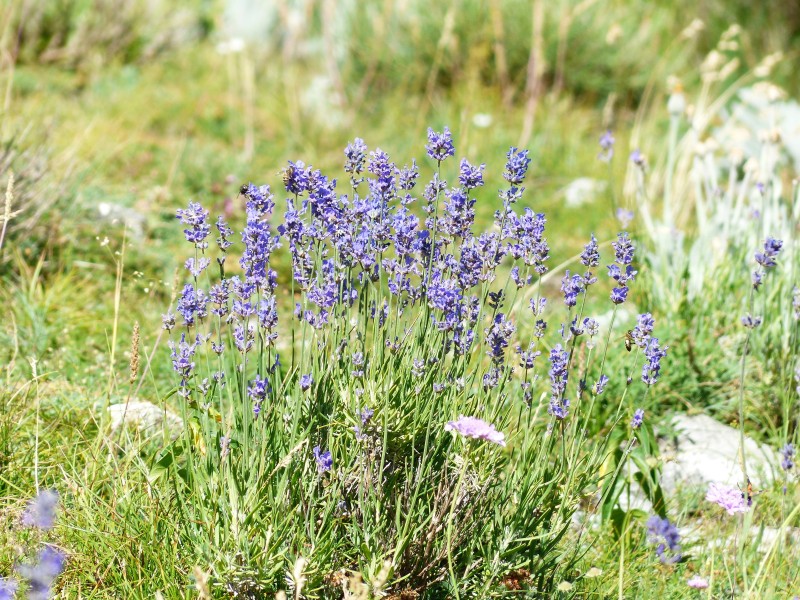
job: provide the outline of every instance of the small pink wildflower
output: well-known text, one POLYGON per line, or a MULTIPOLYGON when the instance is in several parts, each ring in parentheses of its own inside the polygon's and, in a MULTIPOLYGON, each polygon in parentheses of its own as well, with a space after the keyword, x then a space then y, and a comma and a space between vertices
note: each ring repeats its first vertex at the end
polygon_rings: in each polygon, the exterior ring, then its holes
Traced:
POLYGON ((687 581, 687 585, 692 588, 699 589, 708 589, 709 585, 708 581, 704 578, 700 577, 700 576, 696 574, 687 581))
POLYGON ((708 491, 706 496, 706 500, 717 504, 724 509, 729 515, 733 515, 737 513, 744 513, 748 511, 748 507, 741 491, 734 487, 728 487, 713 481, 709 486, 708 491))
POLYGON ((445 426, 445 431, 454 431, 466 437, 486 440, 502 446, 506 445, 504 434, 496 430, 494 426, 476 417, 465 416, 461 415, 458 420, 448 422, 445 426))

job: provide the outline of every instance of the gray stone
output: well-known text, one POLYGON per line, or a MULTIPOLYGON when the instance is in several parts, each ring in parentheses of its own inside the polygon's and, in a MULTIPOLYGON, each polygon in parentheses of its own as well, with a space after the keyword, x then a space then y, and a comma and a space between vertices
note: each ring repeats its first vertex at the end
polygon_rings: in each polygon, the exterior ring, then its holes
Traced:
POLYGON ((176 438, 183 428, 183 422, 180 416, 172 412, 147 401, 132 400, 128 402, 109 406, 108 411, 111 418, 112 432, 116 432, 124 425, 131 425, 147 436, 158 435, 165 429, 172 439, 176 438))
MULTIPOLYGON (((661 453, 664 462, 661 483, 666 493, 672 494, 680 487, 691 486, 705 488, 713 481, 729 486, 735 486, 744 484, 739 458, 740 430, 721 423, 706 415, 676 415, 671 422, 678 434, 675 439, 662 444, 661 453)), ((776 451, 746 436, 745 441, 745 454, 748 476, 754 486, 762 487, 774 480, 779 459, 776 451)))

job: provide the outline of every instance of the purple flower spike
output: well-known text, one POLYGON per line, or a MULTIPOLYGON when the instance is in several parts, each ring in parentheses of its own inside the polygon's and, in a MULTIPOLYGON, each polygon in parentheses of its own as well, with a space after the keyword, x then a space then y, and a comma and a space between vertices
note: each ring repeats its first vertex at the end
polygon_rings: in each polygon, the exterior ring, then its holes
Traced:
POLYGON ((707 501, 717 504, 725 510, 729 515, 733 515, 737 513, 744 513, 748 511, 747 503, 741 491, 734 487, 728 487, 713 481, 709 486, 706 497, 707 501))
POLYGON ((656 554, 662 563, 674 563, 679 561, 681 557, 679 544, 680 536, 677 527, 667 519, 654 515, 648 519, 646 525, 648 532, 648 539, 650 543, 656 544, 656 554))
POLYGON ((13 600, 18 587, 18 582, 13 579, 0 577, 0 600, 13 600))
POLYGON ((505 436, 502 432, 497 431, 493 425, 475 417, 466 416, 460 415, 458 420, 448 422, 445 426, 445 431, 454 431, 465 437, 485 440, 506 447, 505 436))
POLYGON ((42 529, 50 529, 54 526, 56 509, 59 500, 59 496, 56 490, 44 490, 39 493, 37 497, 29 502, 22 516, 22 524, 27 527, 34 527, 42 529))
POLYGON ((447 158, 455 154, 455 149, 452 142, 452 136, 448 127, 444 127, 443 132, 439 133, 430 128, 428 130, 428 142, 426 149, 428 156, 438 162, 442 162, 447 158))
POLYGON ((18 567, 19 572, 28 584, 28 598, 32 600, 48 600, 51 596, 51 590, 53 583, 64 567, 66 556, 61 550, 46 545, 39 553, 37 564, 23 564, 18 567))
POLYGON ((318 473, 322 474, 330 470, 333 464, 331 451, 329 450, 322 452, 320 446, 317 446, 312 450, 315 458, 318 473))
POLYGON ((599 141, 601 151, 597 158, 604 162, 609 162, 613 156, 615 140, 610 130, 607 130, 601 137, 599 141))
POLYGON ((644 410, 640 408, 635 410, 634 414, 631 421, 631 428, 635 430, 640 428, 643 423, 644 415, 644 410))
POLYGON ((312 374, 309 373, 301 376, 300 381, 300 386, 302 391, 307 391, 313 385, 314 381, 312 374))

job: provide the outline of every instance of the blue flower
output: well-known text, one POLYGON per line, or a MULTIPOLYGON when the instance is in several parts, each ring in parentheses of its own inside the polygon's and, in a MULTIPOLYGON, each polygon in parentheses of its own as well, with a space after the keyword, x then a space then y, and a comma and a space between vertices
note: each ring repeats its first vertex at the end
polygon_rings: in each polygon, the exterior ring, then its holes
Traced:
POLYGON ((317 446, 312 450, 315 458, 318 473, 322 474, 330 470, 333 464, 331 452, 329 450, 322 452, 320 446, 317 446))
POLYGON ((61 550, 45 545, 39 552, 36 564, 21 564, 18 568, 19 573, 26 581, 28 585, 27 596, 30 600, 46 600, 50 598, 52 586, 58 575, 62 572, 67 557, 61 550))
POLYGON ((209 244, 204 240, 208 236, 211 227, 207 220, 209 212, 202 207, 199 203, 189 201, 187 209, 178 209, 176 212, 177 218, 187 227, 184 231, 187 241, 194 244, 198 249, 203 250, 207 248, 209 244))
POLYGON ((787 472, 793 469, 794 465, 794 459, 796 451, 792 443, 788 443, 780 450, 781 458, 781 467, 787 472))
POLYGON ((549 372, 551 383, 551 398, 549 412, 557 418, 562 419, 567 417, 570 401, 563 397, 566 390, 568 378, 568 363, 569 355, 567 351, 563 349, 561 345, 557 344, 550 352, 550 360, 551 366, 549 372))
POLYGON ((432 128, 428 128, 428 142, 426 149, 428 156, 440 163, 449 157, 455 155, 455 149, 452 142, 452 136, 448 127, 445 127, 442 133, 435 132, 432 128))
POLYGON ((512 186, 518 186, 523 182, 532 159, 528 158, 529 150, 519 150, 515 147, 511 147, 506 155, 507 159, 503 176, 512 186))
POLYGON ((477 166, 470 164, 466 158, 462 158, 459 169, 459 182, 465 189, 470 190, 484 185, 483 176, 483 172, 485 168, 485 164, 481 164, 477 166))
POLYGON ((301 390, 304 391, 308 391, 313 384, 315 382, 311 373, 305 374, 301 376, 299 381, 301 390))
POLYGON ((644 417, 644 410, 640 408, 635 410, 635 411, 630 424, 631 428, 635 430, 641 427, 644 417))
POLYGON ((629 288, 625 286, 618 288, 613 288, 611 292, 610 298, 614 304, 620 304, 626 301, 629 288))
POLYGON ((54 526, 56 509, 59 501, 59 496, 56 490, 42 490, 37 497, 29 502, 22 516, 22 525, 29 527, 34 527, 42 529, 50 529, 54 526))
POLYGON ((646 360, 642 368, 642 381, 649 386, 657 382, 660 373, 661 361, 667 354, 668 347, 660 348, 658 338, 649 338, 645 348, 645 356, 646 360))
POLYGON ((601 149, 601 151, 598 157, 601 161, 608 162, 613 158, 615 139, 609 129, 601 137, 599 142, 601 149))
POLYGON ((0 577, 0 600, 13 600, 16 592, 18 588, 18 582, 12 578, 8 578, 0 577))
POLYGON ((601 395, 604 391, 609 380, 608 376, 601 374, 599 378, 593 387, 593 390, 596 395, 601 395))
POLYGON ((679 561, 681 557, 680 550, 680 536, 677 528, 667 519, 654 515, 648 519, 646 525, 648 532, 648 539, 651 543, 656 544, 656 554, 662 563, 674 563, 679 561))

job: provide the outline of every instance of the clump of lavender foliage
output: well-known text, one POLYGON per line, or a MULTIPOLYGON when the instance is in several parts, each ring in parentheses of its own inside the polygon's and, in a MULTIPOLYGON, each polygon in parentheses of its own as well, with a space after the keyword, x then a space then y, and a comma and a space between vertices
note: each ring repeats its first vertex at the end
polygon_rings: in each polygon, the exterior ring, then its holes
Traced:
MULTIPOLYGON (((594 400, 612 380, 603 370, 614 320, 608 328, 600 368, 586 358, 601 336, 599 320, 583 313, 590 288, 599 286, 600 245, 594 235, 562 282, 566 316, 549 307, 542 282, 550 267, 545 214, 521 206, 532 158, 527 150, 511 147, 507 153, 493 228, 476 232, 476 205, 487 185, 486 165, 456 156, 452 132, 428 130, 425 151, 434 171, 427 183, 418 185, 421 167, 395 164, 388 153, 356 138, 344 151, 345 185, 300 160, 287 163, 281 188, 246 183, 239 191, 244 210, 240 235, 221 217, 216 220, 196 201, 176 213, 191 249, 177 301, 163 317, 176 378, 176 393, 187 420, 187 465, 204 472, 187 478, 187 501, 214 497, 214 510, 192 520, 208 524, 215 545, 229 543, 233 554, 258 546, 246 536, 262 536, 258 512, 241 524, 230 517, 247 505, 265 513, 292 510, 345 543, 358 530, 332 520, 338 510, 318 511, 325 502, 351 507, 361 527, 375 527, 372 515, 397 514, 410 524, 377 527, 381 532, 413 532, 442 495, 435 486, 458 436, 492 443, 470 446, 486 460, 461 468, 486 471, 488 483, 467 513, 457 501, 449 507, 448 544, 454 527, 485 527, 478 519, 499 519, 494 527, 519 533, 519 565, 539 551, 534 522, 520 511, 497 514, 496 505, 511 506, 511 481, 515 497, 551 474, 534 462, 561 447, 582 454, 584 443, 557 444, 559 437, 575 436, 589 419, 594 400), (319 475, 311 486, 295 468, 319 475), (514 452, 502 452, 492 445, 514 445, 514 452), (276 195, 284 195, 283 208, 277 209, 276 195), (236 501, 227 511, 216 507, 236 501)), ((536 501, 563 527, 568 527, 567 512, 576 509, 582 485, 562 465, 554 475, 563 484, 548 486, 548 496, 536 501)), ((635 278, 633 240, 621 232, 613 243, 614 259, 609 267, 614 308, 628 299, 630 282, 635 278)), ((653 318, 642 314, 635 337, 647 360, 641 376, 647 390, 658 379, 665 351, 652 336, 653 318)), ((376 537, 376 554, 415 546, 411 541, 376 537)), ((595 480, 600 469, 590 462, 581 463, 579 480, 595 480)), ((466 541, 447 564, 469 557, 466 541)), ((614 151, 610 133, 602 142, 608 159, 614 151)), ((631 426, 640 428, 644 413, 636 411, 631 426)), ((425 561, 404 552, 403 560, 426 565, 425 561)))

